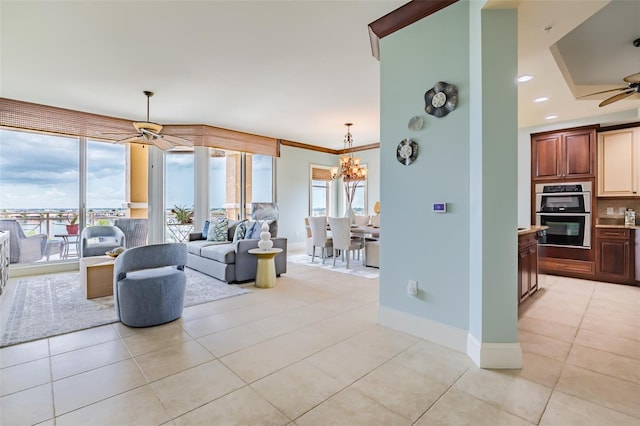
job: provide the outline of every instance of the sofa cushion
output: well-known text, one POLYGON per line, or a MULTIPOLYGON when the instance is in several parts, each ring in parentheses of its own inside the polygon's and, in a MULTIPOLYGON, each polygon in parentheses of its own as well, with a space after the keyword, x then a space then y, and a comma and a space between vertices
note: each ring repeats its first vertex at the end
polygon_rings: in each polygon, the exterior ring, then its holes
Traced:
POLYGON ((202 232, 202 239, 207 239, 209 226, 210 226, 210 221, 208 220, 206 221, 205 221, 202 232))
POLYGON ((248 225, 246 233, 244 239, 258 239, 260 238, 261 228, 261 223, 258 221, 249 221, 250 225, 248 225))
POLYGON ((230 243, 226 244, 223 244, 207 246, 202 248, 200 254, 201 257, 211 259, 222 263, 229 264, 235 263, 235 246, 230 243))
POLYGON ((228 236, 227 240, 232 242, 238 225, 244 221, 229 219, 228 224, 228 236))
POLYGON ((190 241, 187 245, 188 254, 189 253, 200 256, 202 248, 214 245, 226 244, 229 243, 225 241, 223 242, 219 242, 203 240, 193 240, 195 241, 190 241))
POLYGON ((207 236, 208 241, 228 241, 228 218, 218 218, 210 223, 209 230, 207 236))

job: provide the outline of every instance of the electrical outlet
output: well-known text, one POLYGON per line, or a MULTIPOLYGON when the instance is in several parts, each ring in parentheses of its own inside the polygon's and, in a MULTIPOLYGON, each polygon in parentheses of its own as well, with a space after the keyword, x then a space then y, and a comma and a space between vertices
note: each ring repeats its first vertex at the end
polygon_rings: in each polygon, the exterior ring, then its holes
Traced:
POLYGON ((614 209, 612 207, 608 207, 606 210, 606 214, 609 215, 613 215, 614 213, 614 209))
POLYGON ((418 289, 417 288, 417 281, 413 280, 409 280, 408 283, 407 291, 408 295, 413 296, 417 296, 418 289))
POLYGON ((625 215, 626 207, 619 207, 618 212, 619 215, 623 216, 625 215))

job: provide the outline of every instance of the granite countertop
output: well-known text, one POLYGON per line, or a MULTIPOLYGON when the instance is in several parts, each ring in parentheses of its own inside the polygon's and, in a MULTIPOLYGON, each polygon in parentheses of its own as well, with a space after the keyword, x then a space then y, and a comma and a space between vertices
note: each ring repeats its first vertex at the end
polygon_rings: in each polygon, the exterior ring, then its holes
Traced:
POLYGON ((525 235, 529 234, 548 229, 548 226, 530 226, 528 227, 518 228, 518 235, 525 235))
POLYGON ((636 218, 636 225, 632 226, 624 226, 624 218, 607 217, 605 218, 596 218, 596 228, 624 229, 640 229, 640 223, 638 223, 638 218, 636 218))
POLYGON ((617 224, 596 224, 596 228, 602 228, 623 229, 633 229, 640 230, 640 225, 630 226, 621 225, 617 224))

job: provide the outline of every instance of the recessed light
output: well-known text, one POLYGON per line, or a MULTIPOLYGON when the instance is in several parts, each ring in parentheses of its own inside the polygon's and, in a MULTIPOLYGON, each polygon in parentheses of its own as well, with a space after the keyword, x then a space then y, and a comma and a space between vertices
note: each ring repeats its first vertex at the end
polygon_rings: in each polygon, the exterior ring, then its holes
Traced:
POLYGON ((532 80, 533 78, 533 76, 529 75, 523 75, 519 77, 518 77, 517 81, 523 83, 521 82, 526 82, 532 80))
POLYGON ((548 115, 550 116, 546 116, 545 119, 550 120, 558 118, 558 116, 556 115, 548 115))
POLYGON ((544 102, 550 99, 547 97, 539 97, 533 100, 535 101, 532 102, 539 103, 544 102))

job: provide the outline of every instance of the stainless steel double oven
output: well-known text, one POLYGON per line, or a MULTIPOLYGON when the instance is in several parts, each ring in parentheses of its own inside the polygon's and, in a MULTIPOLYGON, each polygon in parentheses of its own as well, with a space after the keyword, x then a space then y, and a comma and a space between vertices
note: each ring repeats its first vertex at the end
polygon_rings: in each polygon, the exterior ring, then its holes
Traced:
POLYGON ((536 196, 536 225, 543 226, 548 226, 544 236, 538 242, 542 245, 591 249, 591 219, 592 215, 591 202, 592 182, 572 182, 565 183, 535 184, 536 196))

